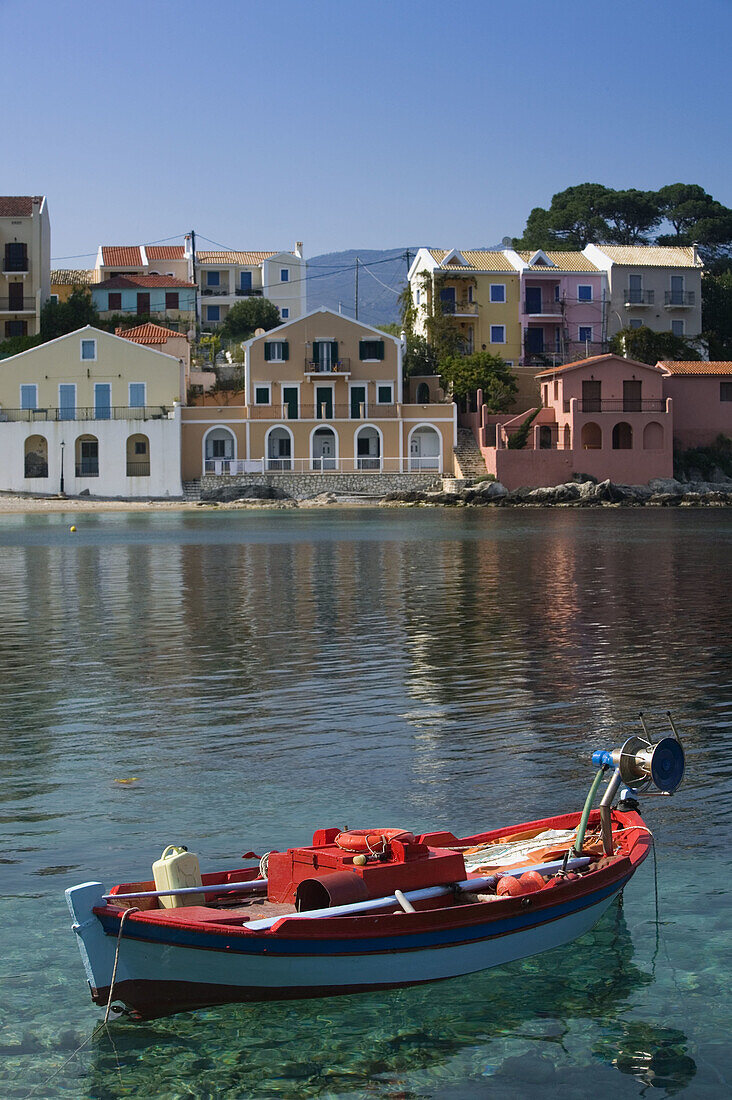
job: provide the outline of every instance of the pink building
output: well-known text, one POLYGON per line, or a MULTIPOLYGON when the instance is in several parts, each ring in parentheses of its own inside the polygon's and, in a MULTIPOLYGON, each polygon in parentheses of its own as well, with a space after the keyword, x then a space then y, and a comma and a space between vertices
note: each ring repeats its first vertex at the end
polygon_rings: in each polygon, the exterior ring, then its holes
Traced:
POLYGON ((674 409, 673 435, 676 447, 682 450, 712 444, 720 433, 732 438, 732 362, 685 362, 666 361, 657 363, 664 375, 663 385, 664 393, 673 399, 674 409))
POLYGON ((664 395, 664 370, 608 353, 538 373, 543 405, 532 422, 525 447, 518 449, 509 446, 509 439, 522 427, 528 414, 493 416, 487 414, 479 394, 479 412, 472 426, 486 462, 486 466, 509 490, 524 486, 548 486, 567 482, 580 473, 625 484, 642 484, 653 478, 673 476, 672 400, 664 395))

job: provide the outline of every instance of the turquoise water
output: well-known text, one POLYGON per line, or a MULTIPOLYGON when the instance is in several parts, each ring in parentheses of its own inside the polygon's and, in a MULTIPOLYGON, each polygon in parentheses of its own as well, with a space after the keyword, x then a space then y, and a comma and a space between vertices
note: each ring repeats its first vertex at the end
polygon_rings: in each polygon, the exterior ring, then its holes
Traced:
POLYGON ((727 586, 731 521, 729 511, 481 511, 355 509, 335 511, 0 516, 2 575, 0 811, 0 1095, 4 1097, 416 1098, 719 1096, 730 1093, 732 1006, 729 948, 730 608, 727 586), (659 732, 670 707, 688 751, 688 779, 674 799, 645 799, 641 808, 657 839, 659 924, 651 859, 592 933, 569 947, 465 979, 375 995, 214 1009, 138 1025, 118 1019, 105 1031, 89 996, 62 892, 71 883, 97 878, 109 884, 142 876, 167 843, 186 843, 210 871, 238 863, 241 853, 308 841, 315 826, 381 823, 420 830, 450 827, 465 833, 580 807, 592 776, 589 753, 635 733, 640 708, 659 732))

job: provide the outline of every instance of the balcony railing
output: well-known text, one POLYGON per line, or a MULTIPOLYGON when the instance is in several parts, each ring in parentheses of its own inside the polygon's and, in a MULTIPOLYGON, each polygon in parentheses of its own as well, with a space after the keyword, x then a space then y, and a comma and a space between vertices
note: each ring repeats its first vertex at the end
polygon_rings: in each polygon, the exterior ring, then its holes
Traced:
POLYGON ((121 406, 123 407, 106 407, 97 409, 86 407, 71 409, 47 408, 25 409, 16 409, 0 408, 0 422, 24 422, 106 420, 136 420, 165 419, 169 417, 168 409, 164 407, 137 406, 133 407, 121 406))
POLYGON ((217 297, 226 296, 230 296, 231 292, 226 288, 219 287, 217 288, 205 287, 201 292, 202 296, 208 297, 212 296, 217 297))
MULTIPOLYGON (((626 412, 663 413, 667 409, 664 399, 637 399, 627 398, 610 400, 599 399, 577 400, 577 411, 583 413, 611 413, 626 412)), ((564 413, 570 413, 570 400, 564 400, 564 413)))
POLYGON ((478 304, 475 302, 443 300, 441 306, 443 314, 473 316, 477 316, 478 312, 478 304))
POLYGON ((77 478, 94 477, 99 477, 99 468, 98 459, 88 458, 75 464, 75 473, 77 478))
POLYGON ((535 302, 525 301, 524 306, 524 313, 530 315, 549 315, 553 316, 562 314, 562 303, 551 299, 543 299, 541 303, 535 302))
POLYGON ((20 298, 0 297, 0 311, 7 312, 24 312, 35 311, 36 301, 33 296, 20 298))
POLYGON ((128 460, 126 464, 126 477, 150 477, 150 463, 149 459, 146 461, 132 461, 128 460))
POLYGON ((241 288, 237 288, 235 292, 236 296, 242 296, 246 297, 253 296, 263 296, 263 290, 253 288, 247 289, 241 288))
POLYGON ((25 258, 13 259, 6 257, 3 262, 3 273, 8 274, 26 274, 30 270, 27 255, 25 258))
POLYGON ((300 405, 296 411, 291 411, 287 405, 256 405, 250 407, 250 418, 257 420, 356 420, 393 418, 397 416, 397 406, 393 404, 389 405, 359 405, 358 409, 346 404, 328 405, 327 401, 318 405, 300 405))
POLYGON ((334 362, 329 362, 315 361, 311 359, 305 359, 305 373, 312 373, 333 374, 350 372, 350 358, 340 358, 334 362))
POLYGON ((439 473, 443 467, 440 456, 412 456, 401 459, 396 457, 362 456, 339 458, 328 456, 305 458, 294 458, 287 456, 274 456, 254 460, 230 459, 206 459, 204 473, 228 476, 239 476, 243 474, 268 472, 272 473, 315 474, 325 472, 352 474, 357 470, 365 473, 428 472, 439 473))
POLYGON ((624 302, 626 306, 648 306, 654 304, 655 291, 651 290, 633 289, 624 290, 624 302))
POLYGON ((691 291, 665 291, 665 307, 677 307, 686 308, 695 306, 695 292, 691 291))

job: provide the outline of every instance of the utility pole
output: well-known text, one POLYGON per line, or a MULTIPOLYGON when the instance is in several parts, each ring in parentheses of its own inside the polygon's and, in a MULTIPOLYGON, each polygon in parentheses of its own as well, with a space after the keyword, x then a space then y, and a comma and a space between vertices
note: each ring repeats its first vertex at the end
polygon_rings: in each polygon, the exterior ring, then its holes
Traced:
MULTIPOLYGON (((192 254, 192 279, 195 284, 196 281, 196 254, 195 231, 190 230, 192 254)), ((199 320, 199 313, 198 290, 196 288, 195 299, 195 314, 196 328, 198 328, 199 320)))
POLYGON ((355 320, 358 320, 359 312, 358 306, 359 286, 359 258, 357 255, 355 263, 355 320))
POLYGON ((407 266, 407 276, 411 266, 411 252, 408 248, 405 253, 406 262, 407 266))

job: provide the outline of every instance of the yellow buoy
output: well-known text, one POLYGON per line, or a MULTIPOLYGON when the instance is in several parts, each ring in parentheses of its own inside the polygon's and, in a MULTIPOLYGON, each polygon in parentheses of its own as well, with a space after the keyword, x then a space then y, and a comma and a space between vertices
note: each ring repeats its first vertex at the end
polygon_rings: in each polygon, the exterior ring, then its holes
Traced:
POLYGON ((75 525, 71 525, 69 529, 72 533, 76 532, 77 529, 75 525))

